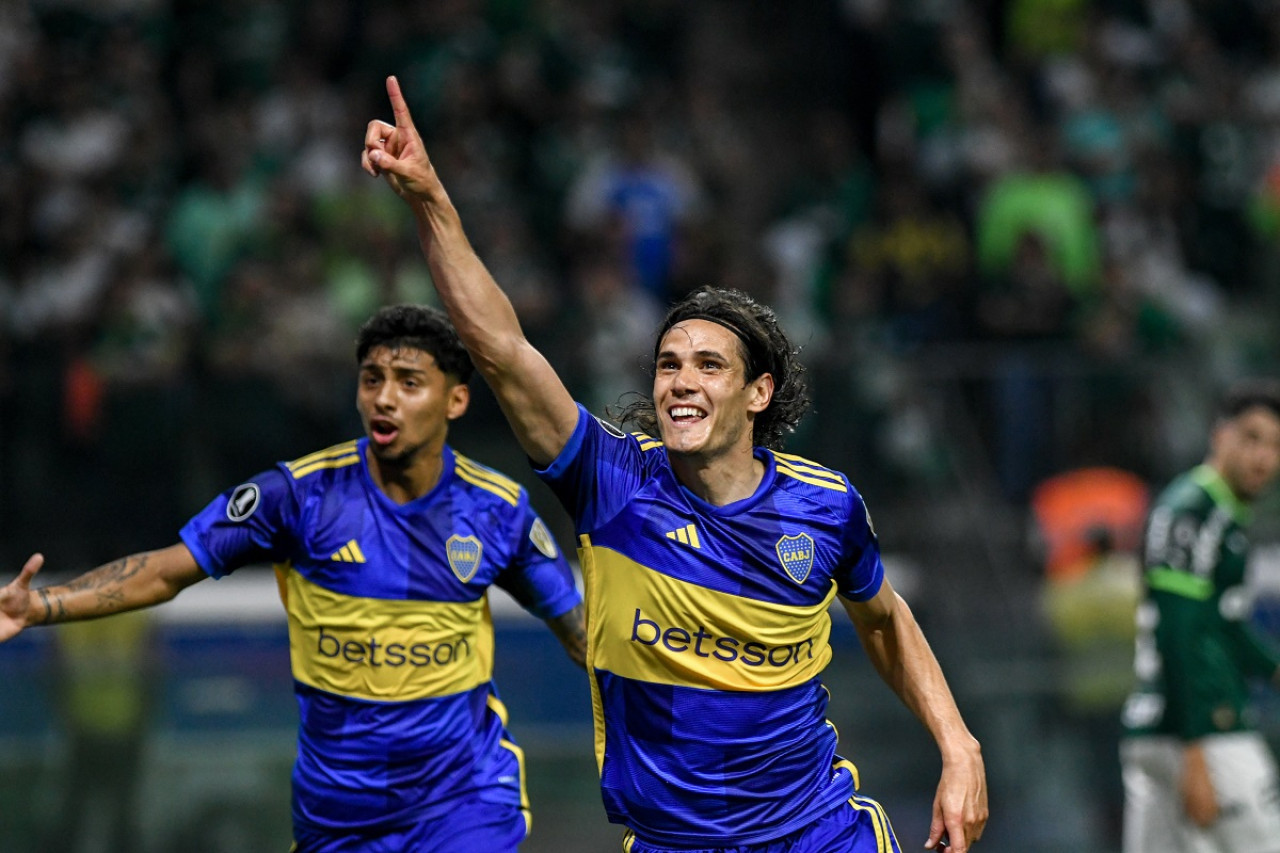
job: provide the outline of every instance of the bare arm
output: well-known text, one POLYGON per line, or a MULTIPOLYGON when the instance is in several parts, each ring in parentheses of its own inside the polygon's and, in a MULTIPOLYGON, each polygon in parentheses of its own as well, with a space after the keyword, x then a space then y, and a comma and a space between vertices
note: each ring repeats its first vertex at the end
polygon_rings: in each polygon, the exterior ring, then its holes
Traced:
POLYGON ((128 556, 96 568, 65 584, 31 590, 32 580, 43 564, 43 556, 37 553, 29 559, 18 576, 0 590, 0 641, 8 640, 29 626, 90 619, 150 606, 172 599, 183 589, 207 577, 185 544, 177 544, 164 549, 128 556))
POLYGON ((368 124, 361 166, 371 175, 383 175, 391 187, 408 203, 416 218, 419 240, 439 296, 472 359, 493 390, 524 451, 537 465, 546 465, 555 458, 571 436, 577 421, 577 406, 551 365, 525 338, 512 305, 471 247, 460 219, 429 158, 394 76, 386 81, 395 120, 395 126, 376 120, 368 124))
POLYGON ((1219 815, 1219 805, 1204 753, 1202 744, 1198 741, 1193 741, 1186 744, 1184 751, 1184 760, 1180 788, 1184 808, 1189 819, 1196 825, 1202 828, 1207 828, 1215 822, 1219 815))
POLYGON ((988 815, 985 772, 979 744, 966 727, 938 663, 909 607, 886 580, 875 597, 862 603, 840 599, 854 623, 863 646, 880 675, 935 738, 942 757, 942 773, 933 805, 933 817, 926 849, 935 849, 945 832, 954 853, 965 853, 982 834, 988 815))
POLYGON ((546 620, 547 625, 564 647, 571 660, 581 668, 586 669, 586 635, 583 614, 583 605, 579 604, 565 614, 546 620))

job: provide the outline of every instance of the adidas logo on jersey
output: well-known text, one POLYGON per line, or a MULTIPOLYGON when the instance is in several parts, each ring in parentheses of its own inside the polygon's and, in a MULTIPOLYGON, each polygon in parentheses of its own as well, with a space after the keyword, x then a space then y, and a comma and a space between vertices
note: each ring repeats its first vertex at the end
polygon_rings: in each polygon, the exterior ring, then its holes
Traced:
POLYGON ((666 532, 666 538, 671 539, 692 547, 696 549, 700 549, 700 542, 695 525, 691 523, 681 528, 666 532))
POLYGON ((340 549, 331 555, 330 560, 338 562, 361 563, 365 563, 366 559, 359 546, 356 540, 352 539, 340 549))

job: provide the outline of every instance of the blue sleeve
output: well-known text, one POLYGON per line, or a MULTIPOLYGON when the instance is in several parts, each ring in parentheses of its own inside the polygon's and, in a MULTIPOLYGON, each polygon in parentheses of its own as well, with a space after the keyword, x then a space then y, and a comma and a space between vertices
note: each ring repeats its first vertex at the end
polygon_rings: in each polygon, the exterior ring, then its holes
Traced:
POLYGON ((546 482, 575 521, 576 531, 582 533, 594 529, 602 522, 614 516, 640 487, 645 475, 644 453, 637 438, 593 416, 579 403, 579 418, 573 434, 560 453, 545 469, 535 469, 535 473, 546 482))
POLYGON ((527 610, 535 616, 544 620, 563 615, 581 602, 581 596, 576 586, 573 574, 563 554, 545 524, 528 504, 527 499, 520 504, 521 522, 517 528, 520 538, 511 563, 495 578, 495 583, 508 592, 527 610))
POLYGON ((257 562, 281 562, 289 557, 294 541, 293 532, 298 510, 288 479, 279 469, 271 469, 219 495, 181 529, 180 536, 202 569, 213 578, 220 578, 245 565, 257 562))
POLYGON ((878 541, 868 510, 860 495, 851 487, 852 498, 849 519, 846 525, 843 550, 844 558, 834 575, 839 593, 852 601, 865 601, 875 597, 883 583, 884 573, 878 541))

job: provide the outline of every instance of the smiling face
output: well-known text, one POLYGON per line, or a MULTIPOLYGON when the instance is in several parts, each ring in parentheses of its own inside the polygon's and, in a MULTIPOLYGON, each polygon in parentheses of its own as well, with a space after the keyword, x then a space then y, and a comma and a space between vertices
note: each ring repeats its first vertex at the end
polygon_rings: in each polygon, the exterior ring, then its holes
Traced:
POLYGON ((1233 418, 1221 422, 1214 430, 1210 462, 1240 499, 1251 502, 1270 485, 1280 471, 1280 418, 1269 407, 1258 405, 1246 409, 1233 418))
POLYGON ((469 400, 469 388, 441 371, 432 355, 412 347, 390 347, 379 345, 369 350, 359 368, 357 406, 373 456, 379 463, 399 467, 407 467, 417 460, 437 457, 442 451, 450 421, 464 414, 469 400))
POLYGON ((751 454, 753 417, 769 405, 773 389, 773 377, 766 373, 748 382, 742 345, 736 335, 725 327, 711 321, 696 319, 678 323, 665 333, 658 347, 653 392, 659 431, 669 453, 711 459, 736 450, 751 454))

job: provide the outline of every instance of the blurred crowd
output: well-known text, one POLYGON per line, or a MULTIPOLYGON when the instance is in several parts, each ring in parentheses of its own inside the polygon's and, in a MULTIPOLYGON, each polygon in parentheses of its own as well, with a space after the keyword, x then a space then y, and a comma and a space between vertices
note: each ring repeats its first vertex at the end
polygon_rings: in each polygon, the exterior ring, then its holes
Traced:
POLYGON ((237 478, 354 434, 352 344, 357 326, 378 304, 434 299, 407 215, 396 197, 357 168, 365 122, 389 117, 383 78, 398 74, 424 139, 482 257, 513 299, 529 334, 595 412, 645 384, 644 361, 666 301, 702 283, 743 288, 775 304, 814 374, 816 413, 790 448, 847 470, 884 504, 964 470, 988 472, 998 496, 1024 503, 1036 481, 1072 465, 1104 462, 1160 477, 1201 451, 1200 416, 1222 378, 1277 367, 1280 317, 1280 6, 1272 0, 809 0, 431 0, 29 0, 0 7, 0 497, 7 540, 56 534, 73 517, 109 555, 169 542, 184 517, 237 478))

